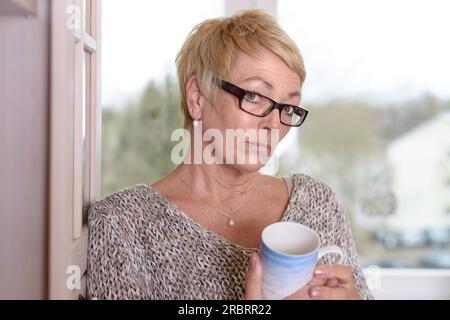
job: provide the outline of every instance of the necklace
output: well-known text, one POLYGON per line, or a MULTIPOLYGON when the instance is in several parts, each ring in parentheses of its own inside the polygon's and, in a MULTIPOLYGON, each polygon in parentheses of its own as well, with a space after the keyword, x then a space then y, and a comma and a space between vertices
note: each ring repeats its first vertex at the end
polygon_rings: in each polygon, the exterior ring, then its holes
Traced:
MULTIPOLYGON (((222 210, 214 206, 197 192, 195 191, 193 187, 188 184, 179 174, 175 168, 175 172, 179 179, 197 196, 204 202, 217 211, 223 215, 228 218, 228 219, 227 223, 229 227, 233 227, 235 224, 235 220, 230 215, 226 213, 222 210)), ((255 191, 255 187, 253 187, 252 193, 247 201, 233 213, 233 216, 239 212, 245 207, 246 207, 253 196, 255 191)))

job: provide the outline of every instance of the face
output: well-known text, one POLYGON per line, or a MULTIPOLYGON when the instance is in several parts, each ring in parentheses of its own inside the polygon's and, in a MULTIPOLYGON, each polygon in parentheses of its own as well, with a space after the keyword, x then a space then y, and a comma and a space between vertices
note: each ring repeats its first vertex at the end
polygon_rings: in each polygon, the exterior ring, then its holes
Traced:
MULTIPOLYGON (((257 117, 240 110, 238 98, 224 90, 219 89, 216 98, 213 102, 205 98, 200 100, 199 107, 201 114, 203 132, 209 129, 215 129, 220 132, 223 138, 223 147, 216 148, 216 158, 221 158, 226 165, 226 157, 233 153, 233 160, 231 164, 227 164, 248 172, 258 171, 264 165, 266 160, 260 154, 272 155, 276 147, 277 141, 272 139, 277 136, 280 142, 289 131, 290 127, 280 123, 280 112, 276 109, 265 117, 257 117), (245 155, 245 162, 238 162, 238 154, 245 155), (237 134, 232 137, 227 135, 227 130, 237 134), (232 138, 234 143, 229 143, 232 138), (256 155, 256 160, 251 157, 256 155), (239 136, 239 132, 244 133, 239 136)), ((234 66, 229 79, 224 79, 243 89, 261 94, 279 103, 294 105, 300 105, 300 77, 292 70, 286 64, 281 58, 271 51, 265 48, 261 48, 257 57, 251 57, 244 53, 240 54, 234 66)))

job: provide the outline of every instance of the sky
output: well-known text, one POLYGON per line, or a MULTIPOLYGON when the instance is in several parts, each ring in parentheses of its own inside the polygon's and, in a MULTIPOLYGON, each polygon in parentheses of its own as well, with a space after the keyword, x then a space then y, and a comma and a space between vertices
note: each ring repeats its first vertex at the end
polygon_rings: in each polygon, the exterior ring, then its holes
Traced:
POLYGON ((116 104, 131 99, 136 98, 150 80, 161 81, 167 73, 176 74, 175 63, 176 56, 186 37, 195 25, 206 19, 223 16, 225 11, 224 2, 216 0, 166 0, 162 1, 148 0, 107 0, 102 2, 102 97, 104 105, 116 104))
MULTIPOLYGON (((278 0, 278 21, 298 45, 304 58, 308 76, 303 89, 303 102, 308 103, 324 102, 338 98, 354 98, 365 101, 390 104, 412 99, 426 92, 443 99, 450 99, 450 0, 379 0, 375 1, 349 0, 278 0)), ((167 0, 163 1, 135 0, 103 0, 102 43, 102 95, 104 105, 120 105, 126 101, 135 99, 150 80, 161 81, 167 73, 175 75, 175 57, 187 35, 194 26, 205 19, 219 17, 225 14, 225 0, 167 0)))

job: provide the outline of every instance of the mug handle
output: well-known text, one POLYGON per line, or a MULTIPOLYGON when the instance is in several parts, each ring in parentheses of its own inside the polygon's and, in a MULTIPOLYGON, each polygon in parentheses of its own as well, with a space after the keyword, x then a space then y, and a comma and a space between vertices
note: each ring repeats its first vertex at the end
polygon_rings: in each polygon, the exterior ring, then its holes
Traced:
POLYGON ((339 255, 339 258, 336 264, 342 264, 344 261, 345 255, 342 249, 339 247, 335 245, 328 245, 330 246, 325 246, 320 248, 318 254, 318 260, 320 260, 324 255, 332 253, 335 253, 339 255))

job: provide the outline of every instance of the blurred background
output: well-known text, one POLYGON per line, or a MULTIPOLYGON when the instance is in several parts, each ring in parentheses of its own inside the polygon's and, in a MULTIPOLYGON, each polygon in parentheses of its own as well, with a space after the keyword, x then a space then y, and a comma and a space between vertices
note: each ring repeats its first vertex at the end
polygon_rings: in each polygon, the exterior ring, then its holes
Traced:
MULTIPOLYGON (((280 176, 301 172, 319 179, 332 187, 350 215, 355 239, 364 266, 376 265, 385 268, 450 268, 450 58, 448 2, 436 0, 398 1, 305 1, 279 0, 270 2, 270 11, 298 45, 303 55, 308 75, 303 90, 303 104, 311 113, 301 129, 292 130, 277 152, 279 167, 275 174, 280 176)), ((174 144, 170 140, 171 131, 182 126, 174 59, 186 36, 194 26, 205 19, 223 16, 233 11, 237 1, 215 0, 199 0, 185 1, 109 0, 103 2, 102 97, 102 195, 139 183, 152 183, 174 168, 169 155, 174 144)))

